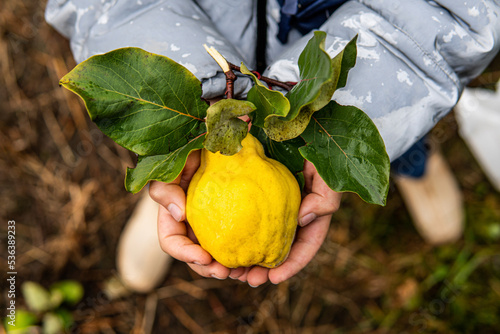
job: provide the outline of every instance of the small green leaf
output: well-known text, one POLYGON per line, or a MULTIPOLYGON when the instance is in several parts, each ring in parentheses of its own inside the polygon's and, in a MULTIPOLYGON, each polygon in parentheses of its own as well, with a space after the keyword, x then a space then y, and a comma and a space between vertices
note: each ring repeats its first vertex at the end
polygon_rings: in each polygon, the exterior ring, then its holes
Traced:
POLYGON ((266 134, 273 140, 279 142, 289 140, 295 138, 301 134, 305 129, 309 123, 312 115, 315 110, 311 109, 307 106, 302 109, 300 114, 292 120, 289 121, 285 119, 270 117, 267 122, 267 125, 265 129, 266 134))
POLYGON ((133 193, 139 192, 149 181, 153 180, 165 182, 171 182, 176 179, 184 167, 188 156, 192 151, 203 148, 203 143, 205 136, 203 135, 190 141, 189 143, 167 154, 162 155, 139 157, 137 165, 135 169, 127 168, 125 183, 126 190, 133 193))
POLYGON ((57 315, 51 312, 47 312, 43 317, 42 322, 43 333, 46 334, 58 334, 63 332, 64 328, 64 324, 62 319, 57 315))
POLYGON ((287 115, 290 109, 290 104, 287 98, 280 92, 271 90, 261 83, 253 73, 242 63, 240 69, 242 74, 250 75, 254 81, 255 85, 250 90, 247 95, 247 100, 251 102, 256 106, 256 110, 252 116, 252 124, 261 127, 265 127, 266 121, 270 116, 281 116, 283 117, 287 115))
POLYGON ((64 297, 61 291, 50 291, 50 300, 51 308, 55 308, 62 304, 63 300, 64 302, 64 297))
POLYGON ((5 328, 7 333, 12 333, 16 331, 20 332, 20 331, 28 328, 38 323, 38 319, 36 315, 31 312, 20 309, 15 311, 15 315, 9 316, 9 313, 4 320, 5 328))
POLYGON ((240 151, 242 147, 241 142, 246 136, 248 132, 248 124, 244 121, 238 118, 249 114, 255 110, 254 104, 250 102, 232 99, 223 99, 211 105, 207 111, 207 118, 206 122, 207 128, 207 134, 204 143, 204 147, 208 150, 214 153, 219 151, 224 155, 233 155, 240 151))
POLYGON ((201 100, 201 83, 194 75, 181 65, 166 57, 150 53, 138 48, 122 48, 100 55, 94 56, 81 63, 59 81, 61 85, 80 96, 84 101, 91 118, 105 134, 122 146, 140 155, 150 155, 165 154, 186 144, 190 138, 185 134, 198 133, 206 114, 207 104, 201 100))
POLYGON ((341 65, 339 77, 336 89, 340 88, 345 87, 347 80, 348 73, 351 68, 353 68, 356 62, 357 54, 356 42, 357 42, 358 35, 356 35, 345 47, 342 52, 341 52, 334 58, 341 58, 341 65))
POLYGON ((53 312, 61 319, 64 329, 68 329, 72 326, 74 322, 74 317, 73 319, 72 313, 67 310, 63 308, 60 308, 53 312))
POLYGON ((303 132, 309 123, 313 113, 321 109, 329 103, 333 94, 337 88, 345 86, 348 72, 354 65, 356 60, 356 45, 357 35, 352 39, 341 52, 332 59, 324 49, 326 33, 317 30, 300 55, 298 63, 300 72, 300 81, 286 96, 290 101, 290 111, 285 119, 277 117, 270 117, 266 125, 266 132, 274 141, 282 141, 297 137, 303 132))
POLYGON ((74 305, 80 301, 84 294, 84 290, 82 285, 78 281, 70 280, 64 280, 56 283, 52 285, 50 289, 51 295, 62 295, 62 301, 69 303, 70 305, 74 305))
POLYGON ((49 292, 43 287, 39 284, 31 281, 27 281, 22 284, 21 289, 26 303, 30 310, 37 312, 41 312, 49 310, 52 306, 49 292))
POLYGON ((303 108, 307 106, 311 109, 319 110, 329 102, 335 89, 339 74, 340 66, 332 66, 332 60, 328 54, 324 49, 326 33, 322 31, 315 31, 314 35, 308 43, 299 57, 298 63, 300 74, 300 82, 289 92, 285 95, 290 100, 291 108, 286 120, 293 120, 300 112, 303 108))
POLYGON ((266 130, 267 135, 276 141, 281 141, 291 139, 296 137, 302 133, 307 126, 312 114, 326 105, 330 100, 335 90, 340 70, 340 62, 334 66, 330 57, 324 48, 326 33, 322 31, 315 31, 313 36, 309 41, 299 57, 298 63, 300 74, 300 82, 290 91, 286 95, 290 103, 290 110, 285 119, 276 117, 269 118, 266 130))
POLYGON ((342 106, 333 101, 314 115, 309 125, 301 136, 309 144, 299 149, 303 157, 313 163, 322 179, 327 183, 330 188, 338 192, 350 191, 356 193, 366 202, 385 206, 389 185, 389 178, 390 162, 382 139, 376 127, 369 117, 358 108, 351 106, 342 106))

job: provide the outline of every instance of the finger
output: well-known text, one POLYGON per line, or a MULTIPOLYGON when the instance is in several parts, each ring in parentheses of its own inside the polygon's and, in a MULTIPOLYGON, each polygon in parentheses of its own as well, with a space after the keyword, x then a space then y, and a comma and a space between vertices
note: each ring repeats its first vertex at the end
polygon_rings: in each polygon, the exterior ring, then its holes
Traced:
POLYGON ((299 211, 299 218, 298 222, 300 226, 304 227, 319 217, 324 216, 331 216, 331 214, 337 211, 340 205, 342 194, 333 191, 329 189, 327 194, 311 193, 305 196, 302 201, 299 211))
POLYGON ((244 267, 244 271, 242 275, 238 277, 238 280, 242 282, 246 282, 247 280, 247 276, 251 268, 252 267, 244 267))
POLYGON ((229 276, 232 279, 237 279, 241 276, 246 272, 245 267, 241 267, 237 268, 231 269, 229 276))
POLYGON ((186 192, 190 182, 193 176, 196 172, 200 164, 201 154, 201 150, 197 150, 190 153, 186 161, 186 163, 180 176, 179 185, 182 189, 186 192))
POLYGON ((306 185, 305 189, 308 194, 303 198, 299 212, 299 225, 304 226, 310 223, 318 217, 331 214, 338 210, 342 194, 334 191, 327 185, 317 172, 314 166, 310 162, 306 161, 304 168, 304 172, 306 185))
POLYGON ((246 278, 247 282, 250 286, 255 288, 267 282, 268 280, 268 274, 270 270, 269 268, 259 267, 261 266, 255 266, 250 269, 248 273, 246 278))
POLYGON ((296 239, 293 245, 287 260, 282 264, 276 268, 270 269, 268 276, 270 281, 274 284, 277 284, 286 280, 296 274, 306 266, 312 259, 319 249, 327 234, 330 223, 331 215, 328 215, 317 218, 316 221, 298 230, 296 239))
POLYGON ((160 245, 163 251, 175 258, 181 261, 189 263, 196 263, 202 265, 206 265, 212 263, 212 256, 200 246, 192 241, 187 235, 186 223, 176 221, 168 211, 164 207, 160 206, 158 216, 158 233, 160 245))
MULTIPOLYGON (((156 181, 151 183, 149 190, 149 193, 152 199, 168 210, 174 219, 178 222, 184 221, 186 219, 185 214, 185 208, 186 196, 184 191, 178 184, 172 183, 164 183, 156 181)), ((177 178, 174 182, 180 182, 180 176, 177 181, 177 178)))
POLYGON ((173 181, 169 183, 165 183, 156 181, 151 183, 149 190, 151 198, 169 210, 173 217, 178 221, 185 220, 185 211, 186 193, 189 183, 200 164, 200 153, 199 150, 191 153, 188 157, 185 165, 180 175, 173 181))
POLYGON ((230 269, 213 260, 210 264, 206 265, 199 265, 191 263, 188 263, 188 266, 194 271, 200 275, 204 277, 212 277, 218 279, 225 279, 229 277, 230 269))

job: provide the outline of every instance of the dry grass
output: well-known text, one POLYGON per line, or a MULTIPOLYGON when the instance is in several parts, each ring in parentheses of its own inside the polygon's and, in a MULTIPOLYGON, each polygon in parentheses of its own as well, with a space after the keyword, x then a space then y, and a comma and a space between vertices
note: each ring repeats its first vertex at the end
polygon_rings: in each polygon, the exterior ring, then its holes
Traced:
MULTIPOLYGON (((202 279, 181 263, 175 263, 161 288, 148 295, 133 294, 110 301, 103 293, 104 282, 115 275, 114 255, 118 237, 137 200, 137 196, 126 193, 123 184, 125 166, 133 166, 132 155, 103 136, 89 120, 82 104, 76 96, 58 87, 58 80, 75 65, 66 41, 43 21, 44 2, 6 0, 0 8, 0 187, 2 249, 6 238, 6 221, 14 219, 16 224, 18 287, 24 280, 35 280, 46 286, 61 279, 77 279, 85 286, 85 299, 72 311, 76 322, 74 330, 83 333, 420 333, 428 332, 445 333, 479 332, 488 334, 500 330, 500 262, 498 238, 488 234, 488 228, 500 222, 500 195, 493 190, 457 134, 455 122, 452 115, 445 118, 433 132, 434 140, 440 143, 461 185, 466 201, 468 225, 464 239, 454 245, 435 248, 426 245, 415 232, 397 191, 391 188, 388 207, 382 208, 365 204, 353 196, 346 194, 342 208, 335 216, 326 242, 311 264, 294 278, 277 286, 267 284, 254 290, 239 282, 202 279)), ((476 86, 488 86, 498 78, 498 60, 487 74, 475 82, 476 86)), ((23 305, 22 298, 17 295, 18 305, 23 305)))

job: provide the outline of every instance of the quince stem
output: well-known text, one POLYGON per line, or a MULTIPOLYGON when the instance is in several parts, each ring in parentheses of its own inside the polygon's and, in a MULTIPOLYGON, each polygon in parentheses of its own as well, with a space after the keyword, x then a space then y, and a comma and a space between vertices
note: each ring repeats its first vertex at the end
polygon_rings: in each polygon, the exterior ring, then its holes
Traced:
POLYGON ((222 69, 226 77, 226 89, 225 94, 227 99, 232 99, 234 96, 234 82, 237 78, 236 76, 230 67, 228 61, 213 47, 209 47, 205 44, 203 45, 206 50, 218 64, 222 69))

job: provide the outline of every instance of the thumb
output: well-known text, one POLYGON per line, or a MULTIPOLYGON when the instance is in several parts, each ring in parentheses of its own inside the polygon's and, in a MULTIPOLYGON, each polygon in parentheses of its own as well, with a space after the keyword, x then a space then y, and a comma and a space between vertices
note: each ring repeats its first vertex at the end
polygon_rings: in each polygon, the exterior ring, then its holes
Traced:
POLYGON ((156 181, 151 183, 149 191, 151 198, 167 209, 170 214, 175 220, 179 222, 185 220, 185 206, 186 196, 184 191, 178 184, 174 183, 164 183, 156 181))
POLYGON ((304 172, 306 179, 306 186, 305 184, 306 195, 303 199, 299 211, 298 220, 299 226, 305 226, 307 225, 318 217, 330 215, 337 211, 340 205, 342 194, 334 191, 327 185, 318 173, 315 167, 306 161, 304 172))
POLYGON ((331 215, 339 209, 342 194, 334 191, 330 189, 325 193, 310 193, 303 198, 301 206, 299 210, 299 218, 298 222, 301 227, 306 226, 317 218, 322 216, 331 215))
POLYGON ((181 221, 185 220, 186 192, 190 182, 194 174, 197 170, 200 164, 200 153, 198 149, 197 151, 191 152, 188 157, 184 167, 180 175, 175 180, 170 183, 166 183, 155 181, 150 184, 149 193, 151 198, 167 209, 172 216, 177 221, 181 221))

